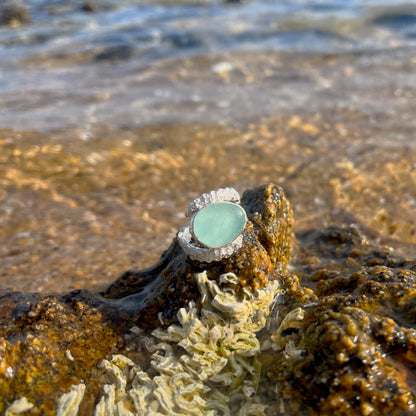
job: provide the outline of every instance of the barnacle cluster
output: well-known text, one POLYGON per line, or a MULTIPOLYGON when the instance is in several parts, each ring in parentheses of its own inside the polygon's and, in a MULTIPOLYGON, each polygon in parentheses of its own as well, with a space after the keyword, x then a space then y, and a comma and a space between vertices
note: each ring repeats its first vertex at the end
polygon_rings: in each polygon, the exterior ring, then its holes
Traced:
POLYGON ((261 348, 260 342, 256 333, 265 327, 273 300, 278 293, 278 284, 273 280, 267 287, 254 293, 247 291, 243 296, 237 295, 236 286, 239 280, 234 273, 222 274, 218 282, 208 279, 206 272, 194 275, 201 295, 199 305, 191 301, 187 307, 179 310, 177 317, 179 322, 164 328, 157 328, 144 342, 147 350, 152 353, 149 367, 145 370, 124 355, 113 355, 111 361, 103 360, 100 366, 110 382, 106 383, 102 389, 102 395, 95 409, 95 416, 107 415, 110 409, 117 409, 119 415, 264 415, 265 406, 255 399, 257 387, 260 379, 261 366, 257 358, 261 348))

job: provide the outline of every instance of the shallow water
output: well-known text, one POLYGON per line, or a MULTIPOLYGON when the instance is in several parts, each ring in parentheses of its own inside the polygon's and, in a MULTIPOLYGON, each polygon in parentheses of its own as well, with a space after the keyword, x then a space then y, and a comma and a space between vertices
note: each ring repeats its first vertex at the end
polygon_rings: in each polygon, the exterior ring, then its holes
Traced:
POLYGON ((186 82, 186 61, 198 57, 212 57, 244 51, 259 52, 295 51, 299 53, 349 55, 370 54, 362 64, 373 65, 372 58, 373 53, 390 53, 399 49, 413 50, 416 46, 416 2, 374 1, 278 1, 256 0, 244 2, 231 2, 206 0, 153 2, 135 1, 94 1, 95 12, 84 11, 83 2, 29 1, 24 5, 33 22, 15 27, 4 26, 0 30, 0 56, 1 62, 0 99, 3 108, 0 114, 0 125, 7 128, 36 130, 75 129, 81 138, 89 137, 91 126, 102 124, 133 126, 163 122, 209 122, 216 120, 228 123, 285 110, 293 111, 294 107, 306 108, 305 91, 328 83, 324 74, 312 85, 308 84, 309 76, 300 84, 297 73, 288 73, 286 83, 296 88, 290 96, 283 91, 278 101, 266 99, 258 84, 268 86, 267 75, 258 73, 251 83, 243 78, 249 61, 220 63, 214 60, 210 66, 203 65, 206 76, 186 82), (226 100, 231 92, 218 90, 215 76, 224 72, 242 72, 243 76, 234 94, 236 100, 226 100), (178 75, 183 82, 175 81, 178 75))
POLYGON ((126 269, 151 266, 185 222, 183 214, 187 203, 201 193, 223 186, 235 186, 239 191, 270 181, 284 187, 294 209, 297 231, 334 224, 356 224, 369 238, 395 247, 407 254, 414 253, 416 238, 416 98, 416 2, 368 1, 251 1, 241 2, 199 1, 189 2, 95 1, 95 12, 84 11, 82 2, 25 1, 32 23, 0 26, 0 230, 1 285, 26 290, 64 291, 80 287, 104 287, 126 269))

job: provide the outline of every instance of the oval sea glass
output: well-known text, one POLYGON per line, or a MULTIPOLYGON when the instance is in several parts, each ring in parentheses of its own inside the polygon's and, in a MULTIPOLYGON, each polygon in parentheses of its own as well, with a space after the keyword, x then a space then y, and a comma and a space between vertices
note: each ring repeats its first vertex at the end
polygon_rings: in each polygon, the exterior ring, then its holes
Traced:
POLYGON ((193 234, 199 242, 208 247, 217 248, 222 247, 234 241, 244 229, 247 221, 246 215, 242 207, 233 203, 225 202, 213 203, 201 209, 195 216, 193 220, 193 234))

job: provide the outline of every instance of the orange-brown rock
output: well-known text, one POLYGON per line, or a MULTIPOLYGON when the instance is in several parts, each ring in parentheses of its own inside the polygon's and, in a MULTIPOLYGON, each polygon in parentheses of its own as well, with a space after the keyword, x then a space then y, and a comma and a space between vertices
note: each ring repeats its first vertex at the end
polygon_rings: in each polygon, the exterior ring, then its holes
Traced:
POLYGON ((193 277, 197 271, 206 270, 211 280, 226 272, 233 271, 239 277, 241 286, 254 290, 268 284, 274 270, 283 273, 289 260, 291 244, 292 216, 289 204, 280 187, 269 185, 244 193, 242 204, 247 211, 249 222, 244 233, 244 247, 230 258, 216 263, 202 264, 189 260, 183 252, 176 239, 154 267, 143 271, 127 271, 101 294, 86 290, 77 290, 64 295, 33 294, 3 290, 0 295, 0 406, 1 413, 15 400, 25 396, 35 407, 30 414, 54 414, 57 398, 67 391, 71 385, 85 382, 87 391, 81 405, 80 414, 91 414, 100 385, 95 377, 94 370, 99 362, 113 353, 121 352, 125 348, 123 336, 131 326, 138 326, 149 330, 161 325, 160 314, 165 324, 175 320, 177 311, 191 300, 198 300, 199 293, 193 277))
POLYGON ((416 315, 416 261, 398 256, 390 249, 369 244, 360 233, 353 228, 341 228, 333 227, 322 232, 312 231, 299 236, 299 246, 293 263, 298 277, 292 276, 282 281, 286 292, 279 304, 278 315, 280 321, 293 309, 302 308, 304 312, 303 320, 281 332, 281 349, 262 357, 267 366, 266 384, 269 390, 278 392, 274 396, 283 414, 324 415, 413 415, 415 411, 416 315))

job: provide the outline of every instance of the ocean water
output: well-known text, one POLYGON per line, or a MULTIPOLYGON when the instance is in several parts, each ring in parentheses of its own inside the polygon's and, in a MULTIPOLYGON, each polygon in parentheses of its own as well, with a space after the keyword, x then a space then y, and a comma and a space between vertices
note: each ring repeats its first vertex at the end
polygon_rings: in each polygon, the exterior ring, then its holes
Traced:
MULTIPOLYGON (((224 60, 206 63, 210 72, 203 65, 199 69, 205 88, 175 81, 175 75, 186 71, 186 60, 242 52, 271 53, 280 52, 348 55, 416 49, 416 2, 361 0, 344 1, 338 0, 250 0, 244 1, 208 0, 124 1, 98 0, 90 2, 29 0, 20 3, 30 17, 30 23, 0 26, 0 126, 20 130, 75 130, 87 138, 93 125, 105 123, 122 126, 141 125, 168 121, 203 122, 221 119, 225 122, 236 122, 280 110, 278 103, 265 103, 255 90, 250 92, 255 109, 236 104, 247 100, 240 95, 232 104, 206 80, 213 73, 223 73, 239 67, 244 73, 244 63, 237 65, 224 60), (219 103, 220 109, 211 108, 213 100, 219 103), (199 109, 190 114, 189 107, 199 109)), ((291 98, 285 108, 302 105, 302 92, 291 98)), ((3 12, 16 3, 4 1, 1 6, 3 12)))

